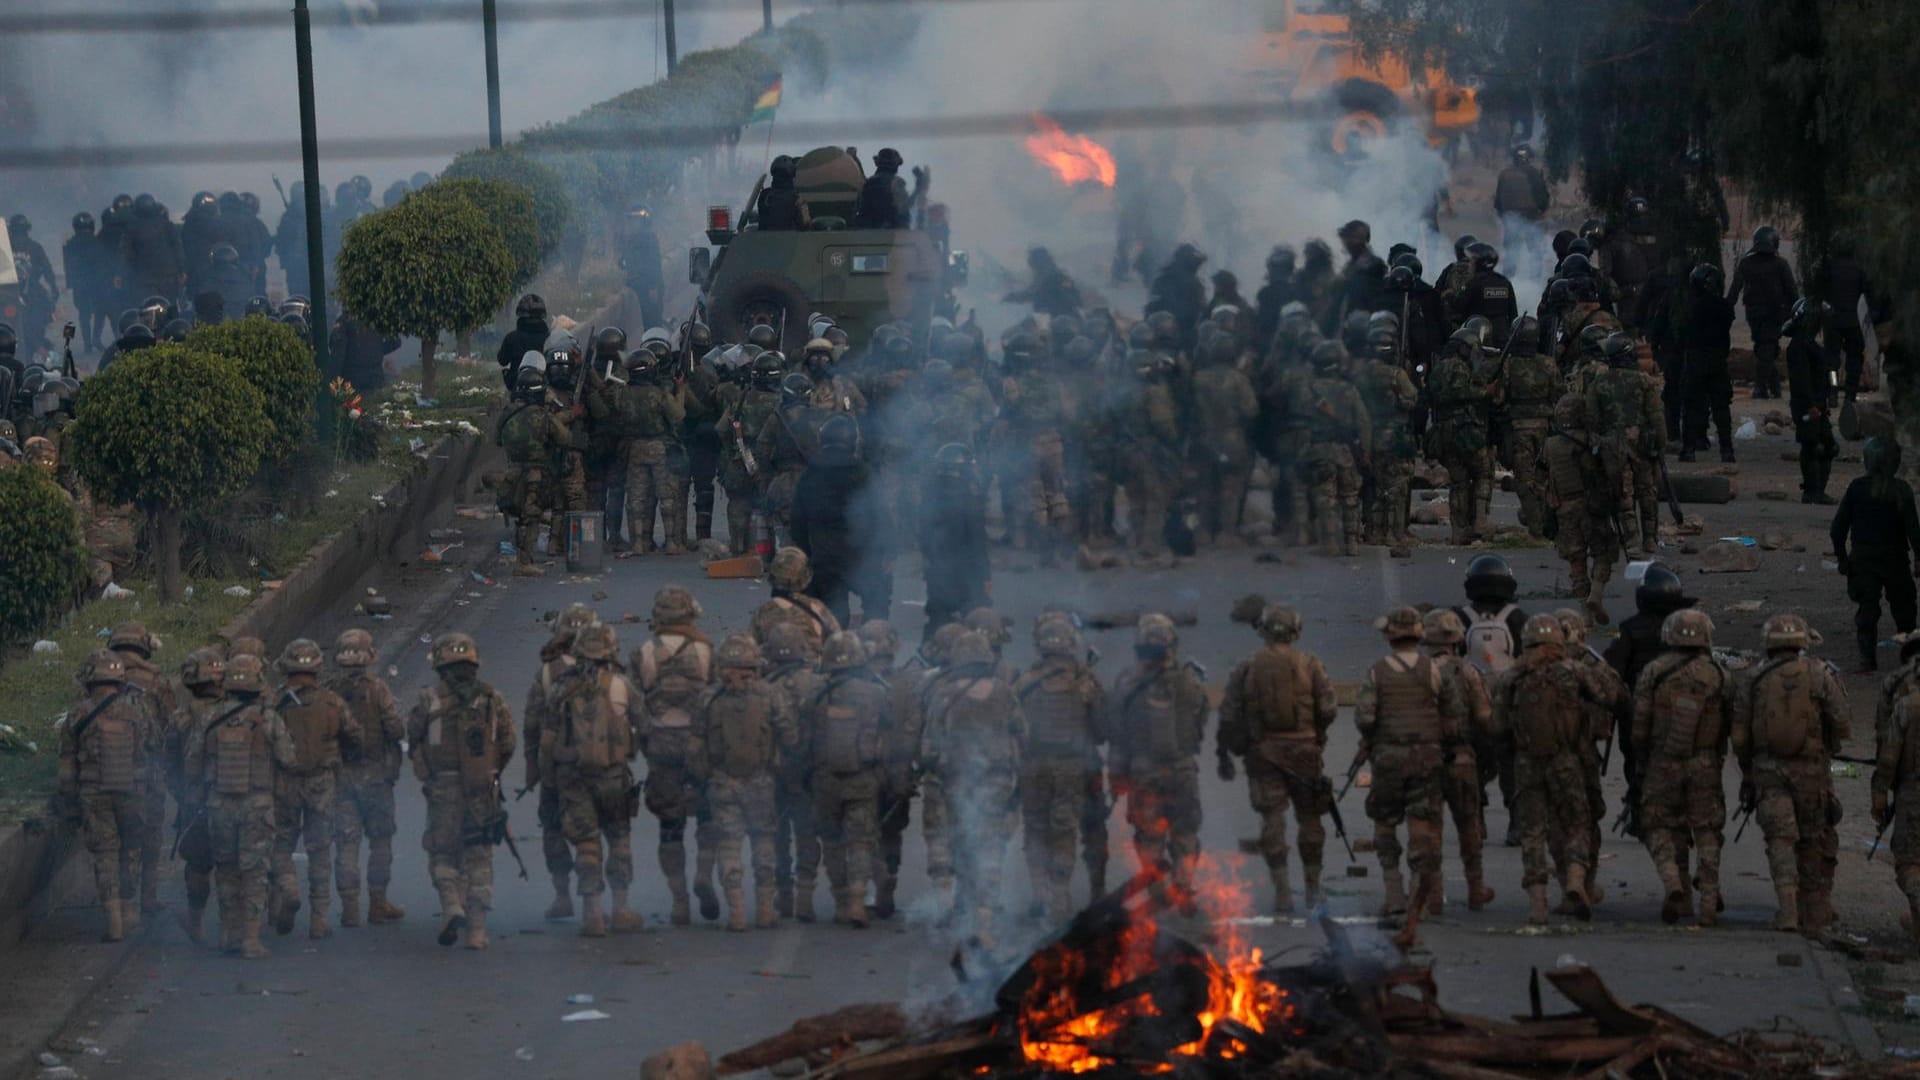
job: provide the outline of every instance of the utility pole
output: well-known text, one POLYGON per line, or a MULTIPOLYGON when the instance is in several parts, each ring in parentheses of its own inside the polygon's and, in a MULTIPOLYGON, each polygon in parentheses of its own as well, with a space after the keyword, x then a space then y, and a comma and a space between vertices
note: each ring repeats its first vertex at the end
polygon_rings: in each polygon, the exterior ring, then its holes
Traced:
POLYGON ((308 271, 310 279, 311 324, 310 330, 316 365, 325 377, 332 374, 328 343, 329 322, 327 313, 326 268, 318 155, 311 27, 307 0, 294 0, 294 22, 297 78, 300 114, 308 271))
POLYGON ((503 144, 497 17, 497 0, 482 0, 486 77, 488 98, 489 142, 490 148, 499 149, 503 144))
POLYGON ((772 9, 772 0, 762 0, 763 14, 763 30, 770 33, 774 27, 772 9))
POLYGON ((663 19, 665 32, 668 77, 671 78, 677 67, 677 46, 675 28, 675 9, 674 0, 662 0, 663 19))

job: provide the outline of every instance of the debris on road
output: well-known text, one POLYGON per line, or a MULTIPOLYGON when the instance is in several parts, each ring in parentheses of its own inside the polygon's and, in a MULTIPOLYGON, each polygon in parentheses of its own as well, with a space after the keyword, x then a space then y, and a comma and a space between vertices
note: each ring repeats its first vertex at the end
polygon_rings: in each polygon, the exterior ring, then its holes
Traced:
MULTIPOLYGON (((1133 629, 1142 617, 1150 612, 1145 607, 1102 611, 1082 615, 1082 623, 1089 628, 1103 630, 1124 628, 1133 629)), ((1162 613, 1178 627, 1190 627, 1198 624, 1198 613, 1190 609, 1162 613)))
POLYGON ((568 1023, 598 1021, 611 1019, 610 1015, 596 1009, 585 1009, 564 1015, 561 1020, 568 1023))

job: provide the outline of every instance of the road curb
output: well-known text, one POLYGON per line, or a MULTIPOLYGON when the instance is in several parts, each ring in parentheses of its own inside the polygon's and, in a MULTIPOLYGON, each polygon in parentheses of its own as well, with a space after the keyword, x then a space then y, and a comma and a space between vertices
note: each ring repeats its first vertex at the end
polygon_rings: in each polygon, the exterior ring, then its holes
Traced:
MULTIPOLYGON (((355 585, 378 561, 402 542, 424 545, 431 520, 440 508, 466 491, 493 447, 478 434, 442 436, 423 452, 424 461, 380 494, 360 517, 315 546, 278 589, 263 593, 220 629, 222 637, 257 636, 273 645, 294 636, 310 612, 325 609, 355 585)), ((43 818, 0 827, 0 955, 24 937, 35 923, 69 900, 91 893, 92 877, 76 832, 54 826, 43 818)))

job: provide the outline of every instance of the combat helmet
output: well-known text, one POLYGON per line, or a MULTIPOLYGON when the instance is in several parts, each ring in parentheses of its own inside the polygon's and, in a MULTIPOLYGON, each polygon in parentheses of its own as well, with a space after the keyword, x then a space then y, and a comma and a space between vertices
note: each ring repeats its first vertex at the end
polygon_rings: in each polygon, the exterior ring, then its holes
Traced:
POLYGON ((91 653, 81 669, 78 681, 84 686, 125 683, 127 676, 124 658, 111 649, 100 649, 91 653))
POLYGON ((1292 605, 1273 603, 1265 606, 1258 617, 1256 628, 1262 638, 1270 642, 1290 643, 1298 639, 1302 630, 1302 621, 1298 611, 1292 605))
POLYGON ((285 674, 316 674, 322 670, 325 660, 324 654, 318 644, 311 639, 301 638, 289 642, 276 662, 276 667, 285 674))
POLYGON ((800 548, 789 546, 777 550, 769 569, 769 579, 773 587, 791 593, 799 593, 812 582, 812 572, 809 557, 800 548))
POLYGON ((897 654, 899 646, 898 635, 889 621, 882 619, 870 619, 862 622, 857 632, 867 650, 870 661, 881 660, 889 664, 897 654))
POLYGON ((1420 612, 1414 607, 1404 605, 1392 609, 1376 623, 1376 627, 1393 643, 1421 641, 1425 634, 1424 622, 1420 612))
POLYGON ((1559 619, 1552 614, 1537 614, 1528 618, 1522 630, 1521 643, 1523 649, 1544 645, 1564 645, 1566 640, 1565 631, 1559 619))
POLYGON ((1070 617, 1060 612, 1049 612, 1038 617, 1034 630, 1034 646, 1041 657, 1072 657, 1079 651, 1079 636, 1070 617))
POLYGON ((1580 611, 1570 608, 1563 608, 1555 611, 1552 616, 1558 620, 1565 635, 1566 643, 1570 648, 1585 645, 1587 632, 1587 621, 1580 611))
POLYGON ((1177 635, 1174 623, 1168 616, 1160 613, 1148 613, 1139 619, 1136 626, 1135 649, 1157 649, 1170 650, 1177 644, 1177 635))
POLYGON ((231 657, 227 662, 223 684, 224 691, 231 694, 256 695, 265 691, 266 683, 260 658, 253 653, 239 653, 231 657))
POLYGON ((1713 622, 1706 613, 1694 608, 1686 608, 1672 613, 1663 622, 1661 633, 1662 643, 1671 648, 1691 648, 1708 649, 1712 647, 1713 622))
POLYGON ((942 625, 934 631, 923 647, 923 653, 929 662, 936 665, 944 665, 950 662, 951 649, 960 636, 967 633, 965 626, 958 622, 950 622, 942 625))
POLYGON ((1792 613, 1778 613, 1769 618, 1763 628, 1764 647, 1769 651, 1780 649, 1802 650, 1809 645, 1811 636, 1808 624, 1802 616, 1792 613))
POLYGON ((1006 618, 988 606, 972 608, 963 619, 963 623, 969 630, 981 633, 996 650, 1012 640, 1012 636, 1006 618))
POLYGON ((151 658, 156 643, 143 623, 129 621, 118 624, 112 628, 106 647, 112 650, 133 650, 144 658, 151 658))
POLYGON ((257 637, 249 636, 242 636, 232 639, 228 645, 227 652, 229 660, 239 655, 248 655, 264 661, 267 649, 263 640, 257 637))
POLYGON ((750 635, 736 633, 726 636, 716 653, 716 666, 722 670, 745 670, 758 671, 761 665, 761 654, 758 646, 750 635))
POLYGON ((185 686, 219 685, 223 680, 226 669, 226 662, 216 648, 204 647, 191 653, 181 665, 181 680, 185 686))
POLYGON ((578 631, 575 636, 571 651, 575 657, 592 661, 613 661, 618 659, 618 638, 616 629, 610 624, 597 622, 578 631))
POLYGON ((703 609, 689 590, 677 585, 669 585, 658 590, 653 598, 649 624, 656 630, 668 626, 687 626, 696 622, 703 614, 703 609))
POLYGON ((984 635, 974 631, 963 630, 953 642, 946 654, 946 665, 956 668, 974 666, 990 666, 995 660, 992 646, 984 635))
POLYGON ((431 649, 430 658, 431 665, 436 671, 455 664, 479 664, 477 644, 470 635, 459 632, 448 632, 437 639, 431 649))
POLYGON ((1582 395, 1569 393, 1561 397, 1555 404, 1552 419, 1555 429, 1561 432, 1585 431, 1587 425, 1585 401, 1582 395))
POLYGON ((352 668, 364 667, 373 663, 376 655, 372 636, 368 631, 361 629, 349 629, 339 635, 336 642, 335 662, 341 667, 352 668))
POLYGON ((864 666, 869 658, 860 637, 854 632, 842 630, 830 635, 823 647, 821 665, 823 669, 830 671, 844 671, 864 666))
POLYGON ((1422 643, 1431 646, 1457 647, 1465 640, 1464 626, 1456 613, 1447 608, 1436 608, 1423 615, 1423 628, 1422 643))
POLYGON ((774 663, 783 663, 805 659, 807 643, 806 636, 799 626, 791 622, 779 622, 768 630, 765 646, 765 655, 767 660, 774 663))

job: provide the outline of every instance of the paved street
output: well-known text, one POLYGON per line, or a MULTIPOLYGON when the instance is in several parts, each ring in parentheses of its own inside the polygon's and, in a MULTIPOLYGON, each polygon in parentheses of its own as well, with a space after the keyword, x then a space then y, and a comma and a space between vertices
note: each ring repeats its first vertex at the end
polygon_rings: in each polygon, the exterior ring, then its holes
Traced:
MULTIPOLYGON (((150 927, 54 1044, 71 1053, 88 1038, 102 1051, 74 1062, 86 1076, 155 1078, 249 1075, 299 1078, 402 1073, 547 1076, 618 1075, 661 1046, 694 1038, 722 1051, 843 1003, 883 1000, 933 1003, 955 989, 946 942, 914 912, 861 933, 825 925, 731 936, 708 924, 677 930, 663 926, 668 900, 652 856, 656 828, 644 813, 635 826, 636 901, 652 927, 646 934, 590 942, 540 916, 548 897, 531 799, 513 806, 513 827, 534 879, 518 882, 504 847, 496 859, 495 949, 478 955, 433 944, 434 900, 418 845, 423 809, 416 786, 403 780, 394 896, 410 913, 400 926, 341 931, 316 949, 300 932, 269 941, 273 958, 250 965, 190 945, 171 921, 150 927), (611 1020, 563 1023, 575 994, 589 994, 611 1020)), ((1719 931, 1661 927, 1657 883, 1641 848, 1610 838, 1602 858, 1609 895, 1593 926, 1525 934, 1517 850, 1490 847, 1487 873, 1500 896, 1481 914, 1455 907, 1426 934, 1446 1004, 1491 1016, 1525 1011, 1528 967, 1550 967, 1567 955, 1596 966, 1624 1000, 1654 1000, 1716 1031, 1770 1023, 1778 1016, 1843 1041, 1868 1028, 1847 1021, 1855 1003, 1840 962, 1796 937, 1768 932, 1773 903, 1756 834, 1726 853, 1727 914, 1719 931)), ((1309 620, 1305 645, 1321 654, 1336 679, 1355 679, 1381 648, 1370 619, 1395 602, 1456 601, 1467 554, 1435 548, 1399 562, 1373 552, 1348 561, 1285 554, 1283 564, 1255 563, 1255 548, 1214 552, 1167 572, 1000 570, 994 595, 1019 628, 1015 659, 1030 658, 1025 635, 1037 610, 1052 602, 1090 613, 1139 606, 1196 611, 1200 624, 1181 631, 1183 654, 1205 666, 1215 686, 1256 638, 1225 616, 1234 598, 1253 590, 1297 603, 1309 620)), ((448 518, 465 536, 444 562, 392 570, 381 583, 399 615, 375 626, 405 702, 426 682, 424 639, 451 625, 476 634, 486 676, 518 707, 546 632, 545 615, 580 599, 609 617, 646 613, 655 588, 699 573, 692 558, 619 560, 606 575, 475 581, 470 572, 492 570, 495 524, 448 518)), ((83 943, 97 930, 98 910, 63 911, 15 953, 22 976, 0 999, 8 1009, 67 958, 99 953, 83 943)), ((1206 849, 1229 859, 1257 828, 1242 785, 1216 780, 1205 754, 1206 849)), ((1378 906, 1378 869, 1369 853, 1358 856, 1367 876, 1347 878, 1344 852, 1331 842, 1327 870, 1334 914, 1358 917, 1378 906)), ((767 593, 759 582, 697 582, 710 634, 740 627, 767 593)), ((1316 930, 1256 920, 1249 937, 1269 954, 1318 945, 1316 930)), ((1511 552, 1527 608, 1559 605, 1525 597, 1550 585, 1551 557, 1539 549, 1511 552)), ((918 640, 922 586, 903 564, 895 614, 903 639, 918 640)), ((1130 631, 1088 632, 1109 679, 1129 657, 1130 631)), ((924 894, 924 861, 916 830, 910 837, 904 879, 909 905, 924 894)), ((1334 770, 1351 758, 1356 734, 1344 709, 1327 754, 1334 770)), ((1024 910, 1027 885, 1017 846, 1010 852, 1007 903, 1024 910)), ((1270 903, 1257 858, 1243 867, 1258 912, 1270 903)), ((312 629, 326 638, 350 621, 351 596, 312 629)), ((1358 789, 1342 805, 1355 836, 1368 829, 1358 789)), ((1447 860, 1448 892, 1465 895, 1456 860, 1447 860)), ((623 650, 641 640, 642 624, 621 625, 623 650)), ((1630 595, 1616 582, 1615 617, 1630 609, 1630 595)), ((1505 813, 1494 807, 1489 829, 1502 836, 1505 813)), ((183 903, 176 877, 167 883, 175 907, 183 903)), ((1116 820, 1115 855, 1126 849, 1116 820)))

